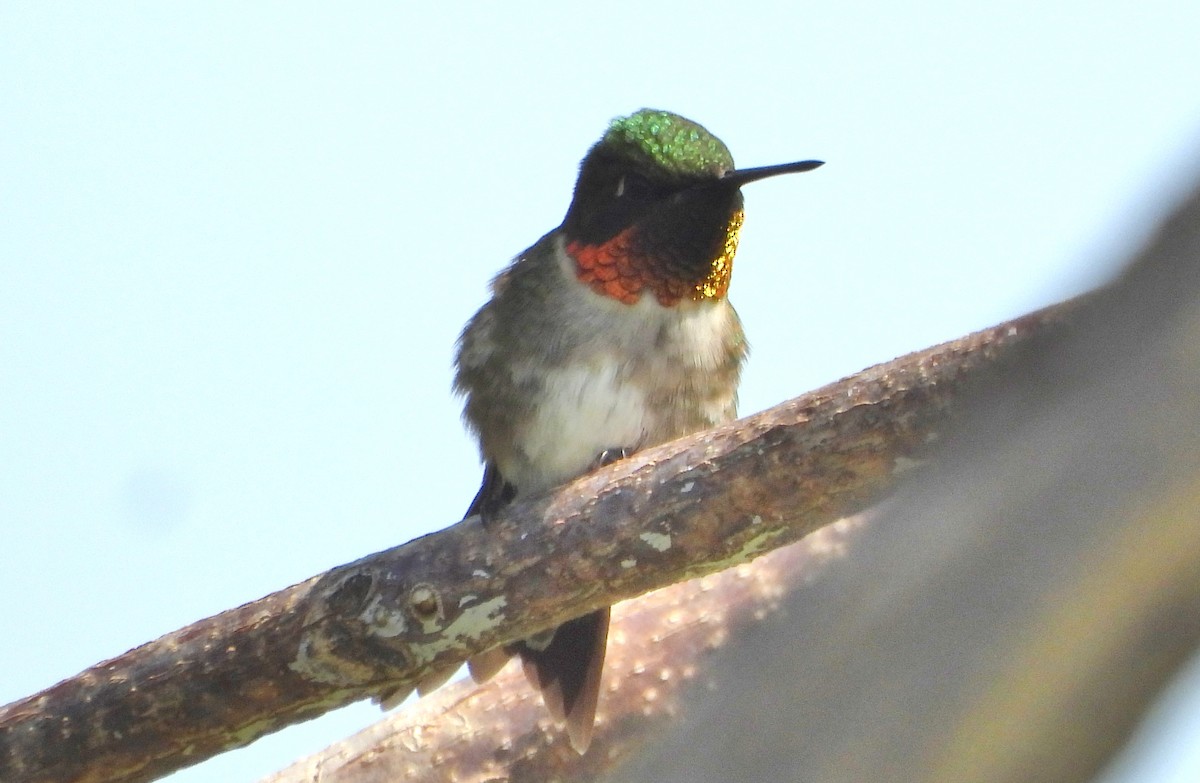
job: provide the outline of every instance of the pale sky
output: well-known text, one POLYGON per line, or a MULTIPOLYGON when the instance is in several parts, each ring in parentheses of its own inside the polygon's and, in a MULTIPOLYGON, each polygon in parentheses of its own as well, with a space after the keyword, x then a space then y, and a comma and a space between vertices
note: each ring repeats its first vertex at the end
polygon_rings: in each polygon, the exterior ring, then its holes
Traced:
MULTIPOLYGON (((356 3, 5 3, 0 6, 0 528, 1 704, 176 628, 459 519, 476 490, 481 470, 450 390, 452 343, 498 269, 563 218, 580 158, 613 117, 650 105, 688 115, 724 139, 741 167, 822 158, 824 169, 747 187, 747 219, 731 289, 753 347, 742 390, 742 413, 754 412, 868 366, 1073 295, 1104 280, 1200 167, 1200 5, 1179 2, 841 3, 356 3)), ((377 709, 360 704, 170 777, 172 783, 255 779, 378 719, 377 709)), ((1200 684, 1191 685, 1148 734, 1160 744, 1111 782, 1200 778, 1200 684)))

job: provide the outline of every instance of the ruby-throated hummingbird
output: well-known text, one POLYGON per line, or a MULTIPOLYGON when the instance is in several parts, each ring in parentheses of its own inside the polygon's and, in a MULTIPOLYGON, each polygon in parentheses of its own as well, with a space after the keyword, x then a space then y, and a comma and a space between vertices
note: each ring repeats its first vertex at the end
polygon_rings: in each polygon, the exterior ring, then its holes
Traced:
MULTIPOLYGON (((478 438, 485 466, 483 483, 466 516, 479 513, 486 520, 514 498, 544 492, 614 458, 734 419, 740 370, 748 348, 740 322, 726 295, 743 216, 741 185, 778 174, 807 171, 823 164, 815 160, 738 171, 725 144, 697 123, 665 111, 646 109, 615 120, 582 160, 574 195, 563 222, 522 253, 491 282, 492 297, 466 325, 457 346, 455 390, 465 397, 464 419, 478 438)), ((610 612, 606 608, 472 661, 472 674, 480 680, 488 678, 510 654, 519 654, 530 682, 540 689, 550 713, 565 723, 572 747, 582 753, 591 741, 610 612)))

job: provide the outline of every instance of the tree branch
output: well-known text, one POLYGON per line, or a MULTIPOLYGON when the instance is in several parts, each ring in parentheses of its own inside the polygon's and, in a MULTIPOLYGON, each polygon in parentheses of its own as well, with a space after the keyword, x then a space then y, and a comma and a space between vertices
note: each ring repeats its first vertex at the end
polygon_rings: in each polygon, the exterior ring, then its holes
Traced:
POLYGON ((824 578, 828 567, 861 535, 862 523, 850 518, 818 530, 795 545, 780 548, 750 563, 668 587, 614 606, 592 752, 580 756, 571 749, 547 713, 537 691, 525 684, 520 667, 512 664, 482 686, 467 680, 450 685, 356 734, 286 768, 260 783, 440 783, 447 780, 469 783, 602 779, 662 736, 684 710, 685 695, 698 684, 709 684, 714 653, 728 647, 779 608, 781 601, 801 584, 824 578))
POLYGON ((1060 305, 874 368, 730 425, 658 447, 578 480, 551 495, 515 505, 485 532, 474 518, 396 548, 369 557, 162 637, 0 710, 0 779, 7 781, 146 781, 358 699, 401 690, 482 650, 643 592, 742 563, 877 502, 948 427, 966 390, 1005 364, 1015 347, 1059 329, 1073 305, 1060 305))
POLYGON ((1124 276, 1073 314, 1071 332, 1034 343, 976 395, 952 436, 941 439, 936 462, 879 506, 865 525, 838 524, 742 567, 665 589, 617 606, 593 750, 581 758, 567 749, 513 666, 501 682, 447 689, 273 776, 268 783, 603 780, 705 783, 804 779, 835 783, 869 780, 1084 783, 1108 766, 1162 689, 1200 646, 1200 385, 1200 194, 1198 189, 1124 276))

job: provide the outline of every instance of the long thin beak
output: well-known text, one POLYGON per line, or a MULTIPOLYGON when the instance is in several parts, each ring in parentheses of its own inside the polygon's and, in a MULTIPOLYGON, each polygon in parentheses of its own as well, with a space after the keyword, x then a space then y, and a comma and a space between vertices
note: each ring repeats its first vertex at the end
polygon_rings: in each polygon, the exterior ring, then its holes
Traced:
POLYGON ((734 170, 726 172, 721 178, 721 182, 740 187, 745 184, 766 178, 784 174, 810 171, 823 165, 824 161, 809 160, 783 164, 734 170))

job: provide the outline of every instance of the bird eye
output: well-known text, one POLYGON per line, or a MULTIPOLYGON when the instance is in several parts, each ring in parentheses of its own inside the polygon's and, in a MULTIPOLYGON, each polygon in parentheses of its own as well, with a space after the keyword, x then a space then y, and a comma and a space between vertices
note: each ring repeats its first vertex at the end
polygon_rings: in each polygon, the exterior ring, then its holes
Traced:
POLYGON ((618 181, 615 191, 615 198, 629 198, 640 201, 656 198, 655 188, 643 177, 635 173, 629 173, 621 176, 618 181))

